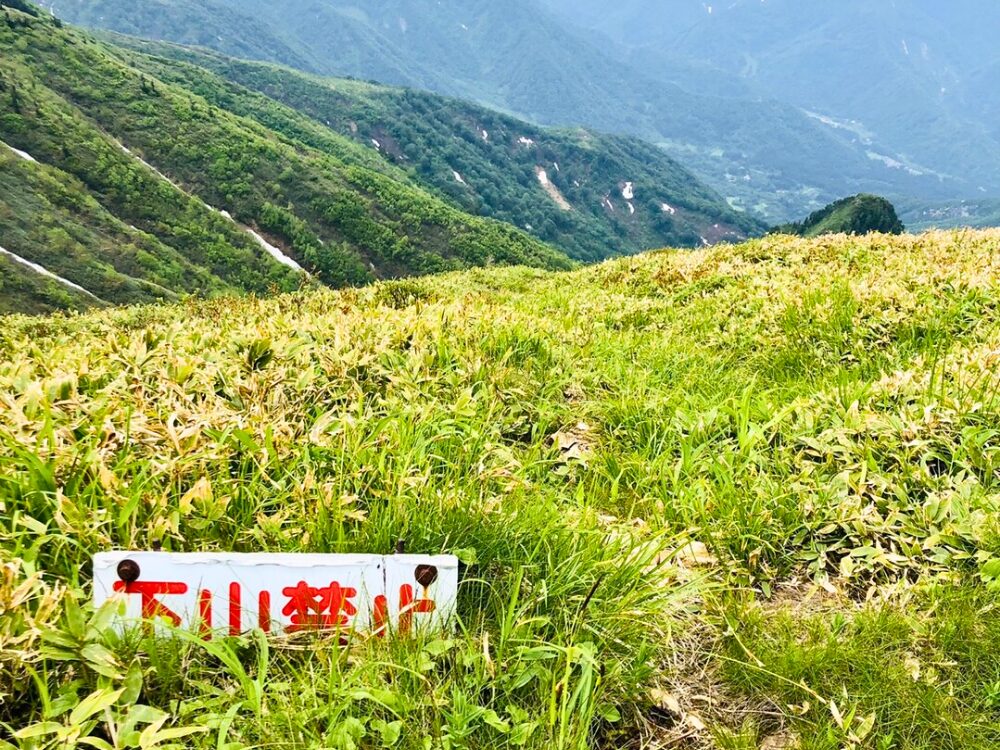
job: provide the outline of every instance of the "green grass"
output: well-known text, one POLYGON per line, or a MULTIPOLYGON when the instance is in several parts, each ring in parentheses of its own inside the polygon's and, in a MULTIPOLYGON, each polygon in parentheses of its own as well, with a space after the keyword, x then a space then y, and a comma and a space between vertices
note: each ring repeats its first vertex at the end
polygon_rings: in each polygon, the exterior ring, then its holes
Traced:
MULTIPOLYGON (((106 310, 75 317, 10 318, 0 332, 0 717, 14 747, 133 746, 128 717, 184 733, 183 747, 464 748, 774 747, 780 737, 809 748, 989 748, 999 742, 998 578, 1000 574, 998 379, 997 232, 892 237, 767 238, 735 247, 651 254, 561 274, 526 268, 476 270, 347 290, 106 310), (416 641, 261 640, 258 634, 224 641, 117 639, 99 628, 101 615, 71 604, 88 596, 90 555, 112 547, 184 550, 390 552, 401 537, 413 553, 454 552, 465 562, 456 631, 416 641), (212 492, 188 493, 204 479, 212 492)), ((169 744, 150 729, 145 747, 169 744)))

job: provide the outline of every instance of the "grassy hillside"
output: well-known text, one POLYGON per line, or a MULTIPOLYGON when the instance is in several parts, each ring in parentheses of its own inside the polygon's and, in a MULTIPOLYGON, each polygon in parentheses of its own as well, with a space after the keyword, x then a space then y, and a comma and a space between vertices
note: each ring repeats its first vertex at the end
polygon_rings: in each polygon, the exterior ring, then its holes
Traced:
POLYGON ((757 220, 737 212, 660 149, 642 141, 581 130, 563 132, 544 129, 469 103, 421 92, 340 79, 323 79, 268 65, 231 59, 214 53, 114 36, 111 41, 167 58, 134 56, 130 63, 159 78, 191 89, 219 107, 253 118, 286 135, 324 148, 323 135, 312 133, 310 125, 279 112, 268 99, 258 98, 205 73, 206 67, 226 79, 288 105, 378 153, 406 171, 413 180, 469 212, 513 223, 581 260, 597 260, 661 246, 695 246, 724 239, 738 241, 763 228, 757 220), (177 64, 178 59, 196 64, 197 68, 177 64))
MULTIPOLYGON (((200 4, 187 0, 64 0, 55 4, 61 17, 85 25, 181 43, 204 45, 227 54, 286 64, 323 75, 352 76, 462 97, 547 125, 581 126, 640 137, 660 145, 724 196, 776 223, 801 216, 840 196, 861 191, 944 200, 975 193, 980 183, 957 176, 909 172, 907 157, 878 140, 867 142, 849 130, 830 126, 792 106, 748 88, 737 96, 707 94, 698 77, 679 83, 659 78, 659 57, 645 56, 629 62, 615 57, 610 41, 590 38, 565 21, 541 9, 538 0, 468 0, 462 3, 431 0, 288 0, 280 4, 261 0, 215 0, 200 4), (247 47, 261 28, 260 46, 247 47)), ((708 16, 701 2, 692 2, 695 12, 708 16)), ((728 58, 742 66, 742 54, 734 51, 728 58)), ((682 22, 673 22, 669 31, 689 28, 682 22)), ((675 3, 663 6, 664 15, 671 17, 675 3)))
POLYGON ((895 208, 888 200, 879 196, 861 194, 839 200, 820 210, 813 213, 801 222, 784 225, 775 229, 776 232, 807 237, 817 237, 828 234, 839 234, 862 235, 874 232, 892 234, 902 234, 906 229, 897 215, 895 208))
POLYGON ((123 721, 159 722, 190 748, 609 748, 667 746, 734 748, 994 748, 1000 741, 997 685, 1000 681, 1000 450, 997 446, 999 321, 997 231, 904 236, 768 238, 733 247, 650 254, 567 273, 495 268, 347 290, 101 311, 71 319, 11 318, 0 331, 0 717, 15 748, 136 746, 123 721), (114 547, 178 550, 389 551, 403 537, 412 552, 454 551, 464 560, 459 629, 441 638, 339 642, 318 636, 265 646, 257 637, 170 643, 102 634, 86 607, 91 553, 114 547))
POLYGON ((512 227, 464 213, 410 183, 404 175, 346 139, 329 134, 340 148, 321 151, 215 107, 196 94, 151 76, 129 65, 110 47, 52 21, 5 8, 0 25, 0 140, 23 155, 4 149, 0 166, 9 184, 19 183, 18 198, 5 206, 2 227, 6 249, 34 263, 58 262, 66 278, 109 302, 128 302, 190 292, 268 291, 297 288, 306 276, 271 257, 284 253, 324 284, 339 286, 389 277, 449 270, 477 264, 512 263, 564 268, 570 265, 565 256, 512 227), (253 228, 278 247, 267 253, 249 229, 253 228))

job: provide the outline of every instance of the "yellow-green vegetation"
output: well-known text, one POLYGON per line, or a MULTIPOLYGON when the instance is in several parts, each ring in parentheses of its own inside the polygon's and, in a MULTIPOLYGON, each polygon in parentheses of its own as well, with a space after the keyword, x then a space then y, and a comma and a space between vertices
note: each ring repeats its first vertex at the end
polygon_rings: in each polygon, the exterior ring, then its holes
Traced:
POLYGON ((990 748, 1000 745, 1000 525, 1000 404, 998 400, 1000 231, 889 237, 764 238, 740 246, 654 253, 581 270, 483 269, 356 289, 103 310, 72 317, 6 319, 0 336, 0 716, 8 747, 445 748, 798 747, 812 750, 990 748), (90 555, 112 547, 182 550, 389 552, 401 537, 412 552, 456 552, 465 563, 456 631, 419 641, 265 640, 254 634, 225 641, 117 639, 87 607, 90 555))

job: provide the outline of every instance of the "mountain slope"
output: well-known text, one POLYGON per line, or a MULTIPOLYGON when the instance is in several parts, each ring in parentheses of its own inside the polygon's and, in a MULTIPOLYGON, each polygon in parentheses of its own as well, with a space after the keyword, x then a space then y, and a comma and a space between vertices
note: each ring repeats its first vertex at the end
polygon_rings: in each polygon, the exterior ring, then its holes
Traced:
POLYGON ((300 266, 325 283, 338 285, 494 262, 567 267, 566 257, 507 225, 469 216, 419 189, 391 167, 348 140, 340 138, 340 157, 319 151, 219 109, 193 93, 131 68, 113 49, 77 31, 6 9, 0 28, 0 139, 32 159, 9 155, 2 162, 10 180, 36 180, 0 227, 8 251, 37 264, 59 260, 69 281, 96 283, 94 296, 109 302, 127 302, 192 291, 211 293, 295 288, 306 280, 300 266), (52 180, 63 185, 64 201, 83 191, 88 224, 103 226, 101 242, 79 235, 69 256, 38 235, 41 226, 66 224, 66 214, 48 210, 41 185, 55 190, 52 180))
POLYGON ((323 79, 264 64, 240 61, 203 51, 115 36, 114 42, 170 59, 135 54, 129 63, 163 80, 178 83, 224 109, 253 118, 270 128, 326 151, 334 146, 318 123, 358 142, 405 171, 414 180, 467 211, 519 225, 577 259, 595 260, 661 246, 696 246, 708 241, 739 240, 763 228, 757 221, 728 207, 723 200, 660 150, 636 139, 590 132, 543 129, 481 107, 427 93, 339 79, 323 79), (273 106, 273 101, 283 102, 314 119, 310 122, 291 117, 273 106), (229 80, 268 96, 264 100, 204 72, 208 68, 229 80), (179 60, 195 63, 198 67, 179 64, 179 60))
POLYGON ((293 0, 279 4, 255 0, 219 0, 193 8, 166 0, 68 0, 57 7, 61 16, 85 24, 186 43, 202 43, 225 52, 292 65, 323 74, 356 76, 422 88, 479 101, 548 125, 581 125, 635 135, 660 144, 734 203, 776 221, 798 216, 841 195, 865 190, 882 194, 911 194, 934 200, 954 197, 962 180, 913 173, 892 166, 906 159, 886 148, 881 151, 891 162, 868 157, 872 149, 850 132, 829 127, 792 106, 750 95, 737 99, 709 95, 658 79, 652 65, 626 63, 539 7, 535 0, 447 0, 360 1, 347 5, 327 0, 293 0), (241 18, 267 28, 271 37, 280 38, 288 49, 276 49, 269 40, 254 51, 232 41, 247 38, 241 18), (231 30, 207 39, 201 30, 220 27, 221 11, 240 14, 231 30))

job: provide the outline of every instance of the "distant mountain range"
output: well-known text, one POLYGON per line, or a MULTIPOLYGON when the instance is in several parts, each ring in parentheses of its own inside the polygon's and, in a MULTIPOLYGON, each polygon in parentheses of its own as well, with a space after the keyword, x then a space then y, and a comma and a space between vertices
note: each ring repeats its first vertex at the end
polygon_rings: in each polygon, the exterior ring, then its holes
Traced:
MULTIPOLYGON (((567 22, 589 30, 607 51, 624 64, 640 65, 666 83, 693 84, 707 94, 745 99, 766 97, 796 106, 828 127, 851 135, 870 158, 900 172, 935 180, 954 197, 971 201, 1000 196, 1000 47, 995 38, 1000 25, 1000 4, 989 0, 772 0, 736 0, 722 4, 697 0, 624 0, 612 4, 599 0, 544 0, 544 4, 567 22)), ((892 184, 883 191, 913 207, 907 219, 916 225, 929 215, 949 215, 928 205, 941 195, 929 188, 892 184)))
MULTIPOLYGON (((227 54, 282 63, 318 74, 355 76, 463 97, 549 125, 583 126, 638 136, 660 145, 736 205, 774 222, 795 218, 838 197, 863 191, 936 202, 974 195, 980 187, 1000 190, 1000 172, 992 178, 988 165, 973 175, 925 163, 879 134, 868 134, 852 123, 840 123, 824 109, 813 113, 800 103, 748 84, 739 73, 673 50, 676 36, 695 27, 700 19, 722 14, 698 2, 624 2, 609 8, 595 0, 581 2, 528 0, 289 0, 280 4, 259 0, 56 0, 54 11, 67 20, 141 36, 209 47, 227 54), (572 22, 588 21, 603 28, 614 18, 622 30, 614 40, 572 22), (627 42, 644 23, 648 28, 646 37, 627 42)), ((872 84, 863 77, 854 84, 859 90, 872 84)))

